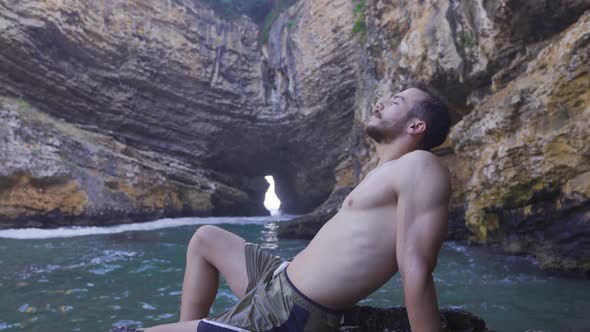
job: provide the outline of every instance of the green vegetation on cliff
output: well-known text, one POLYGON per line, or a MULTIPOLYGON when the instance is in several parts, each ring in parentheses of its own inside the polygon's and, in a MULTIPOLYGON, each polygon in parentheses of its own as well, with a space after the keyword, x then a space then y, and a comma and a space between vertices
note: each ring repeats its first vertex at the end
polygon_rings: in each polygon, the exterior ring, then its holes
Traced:
POLYGON ((31 107, 28 101, 24 100, 21 96, 18 100, 18 105, 19 109, 29 110, 31 107))
POLYGON ((353 26, 351 33, 353 35, 360 34, 361 38, 364 38, 366 32, 365 19, 365 10, 366 0, 352 0, 355 6, 354 7, 353 12, 356 18, 355 24, 353 26))

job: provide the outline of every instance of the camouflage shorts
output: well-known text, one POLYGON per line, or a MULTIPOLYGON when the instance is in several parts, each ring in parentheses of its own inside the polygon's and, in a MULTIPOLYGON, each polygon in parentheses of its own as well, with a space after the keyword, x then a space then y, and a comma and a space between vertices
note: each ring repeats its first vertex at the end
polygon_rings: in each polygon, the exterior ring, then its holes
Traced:
POLYGON ((198 326, 197 332, 231 331, 271 331, 276 332, 283 331, 296 332, 294 331, 309 332, 337 331, 343 312, 329 309, 314 302, 295 288, 287 275, 286 270, 287 263, 261 249, 256 244, 246 243, 246 261, 249 284, 244 298, 227 311, 207 319, 202 319, 198 326))

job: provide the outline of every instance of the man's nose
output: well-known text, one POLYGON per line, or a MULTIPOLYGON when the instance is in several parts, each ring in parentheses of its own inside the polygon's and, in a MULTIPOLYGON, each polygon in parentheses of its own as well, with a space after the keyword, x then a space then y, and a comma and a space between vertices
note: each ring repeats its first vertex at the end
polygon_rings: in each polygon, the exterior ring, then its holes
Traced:
POLYGON ((375 104, 373 105, 373 109, 374 113, 376 111, 381 111, 385 108, 384 107, 383 103, 379 103, 381 102, 375 104))

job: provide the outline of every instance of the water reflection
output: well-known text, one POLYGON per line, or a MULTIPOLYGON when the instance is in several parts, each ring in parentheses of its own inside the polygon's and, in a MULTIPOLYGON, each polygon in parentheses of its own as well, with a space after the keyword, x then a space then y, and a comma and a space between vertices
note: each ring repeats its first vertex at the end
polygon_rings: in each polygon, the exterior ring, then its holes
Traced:
POLYGON ((263 249, 273 250, 278 248, 278 237, 277 232, 279 226, 277 222, 272 222, 265 224, 263 228, 260 233, 260 247, 263 249))

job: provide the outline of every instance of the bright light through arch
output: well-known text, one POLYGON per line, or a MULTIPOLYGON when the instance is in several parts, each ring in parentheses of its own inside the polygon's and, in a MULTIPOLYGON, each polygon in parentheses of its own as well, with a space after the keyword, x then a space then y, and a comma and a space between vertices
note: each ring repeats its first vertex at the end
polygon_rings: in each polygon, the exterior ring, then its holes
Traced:
POLYGON ((276 195, 275 192, 274 178, 273 177, 269 175, 270 176, 265 176, 265 178, 270 185, 265 195, 264 205, 266 209, 270 211, 271 215, 275 215, 279 213, 280 201, 276 195))

